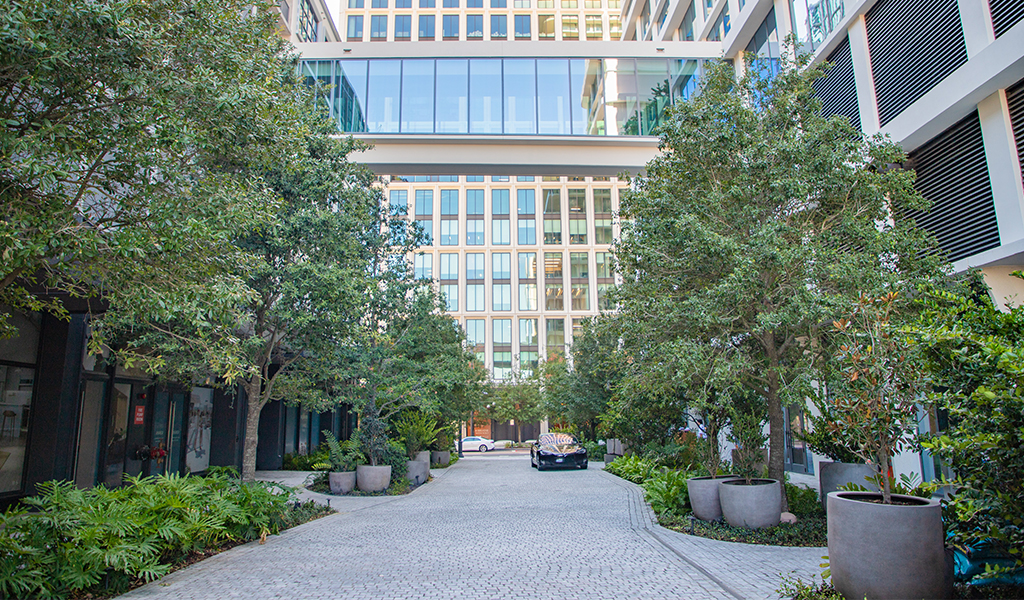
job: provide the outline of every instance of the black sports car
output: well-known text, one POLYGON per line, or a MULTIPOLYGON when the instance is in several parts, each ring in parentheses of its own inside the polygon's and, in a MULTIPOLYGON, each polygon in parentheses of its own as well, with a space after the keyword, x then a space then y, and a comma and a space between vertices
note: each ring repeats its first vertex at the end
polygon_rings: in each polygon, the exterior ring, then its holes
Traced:
POLYGON ((543 470, 553 467, 571 467, 581 469, 587 469, 588 463, 588 457, 586 449, 580 444, 576 438, 570 435, 561 433, 550 433, 540 435, 538 440, 531 445, 531 465, 539 470, 543 470))

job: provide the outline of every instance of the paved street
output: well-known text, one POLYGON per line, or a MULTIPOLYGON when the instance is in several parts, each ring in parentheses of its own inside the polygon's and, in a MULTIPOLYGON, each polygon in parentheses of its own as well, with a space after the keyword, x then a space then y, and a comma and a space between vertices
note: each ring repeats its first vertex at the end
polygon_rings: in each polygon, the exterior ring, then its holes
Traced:
POLYGON ((448 599, 504 600, 522 598, 546 600, 713 598, 772 598, 781 572, 796 572, 805 578, 818 573, 824 548, 768 548, 712 541, 678 534, 655 525, 638 487, 593 467, 586 471, 551 471, 540 473, 530 468, 528 455, 491 453, 469 456, 411 494, 368 505, 335 498, 331 505, 342 512, 269 538, 264 546, 254 542, 221 554, 127 594, 124 598, 193 598, 448 599))

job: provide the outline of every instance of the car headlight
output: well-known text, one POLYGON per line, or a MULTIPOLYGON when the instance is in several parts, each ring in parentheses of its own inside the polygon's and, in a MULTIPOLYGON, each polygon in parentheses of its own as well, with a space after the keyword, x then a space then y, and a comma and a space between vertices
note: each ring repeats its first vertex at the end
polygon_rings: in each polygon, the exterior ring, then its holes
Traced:
POLYGON ((547 450, 541 449, 539 452, 540 455, 548 456, 552 456, 556 453, 551 452, 547 450))
POLYGON ((575 452, 578 454, 586 454, 586 452, 587 452, 585 448, 580 448, 575 452))

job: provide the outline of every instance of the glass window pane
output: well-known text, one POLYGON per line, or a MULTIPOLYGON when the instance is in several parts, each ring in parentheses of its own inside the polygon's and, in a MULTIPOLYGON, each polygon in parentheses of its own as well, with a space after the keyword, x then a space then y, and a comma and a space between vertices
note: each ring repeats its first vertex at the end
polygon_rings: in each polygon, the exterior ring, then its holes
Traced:
POLYGON ((519 283, 519 310, 537 310, 537 284, 533 283, 519 283))
POLYGON ((537 256, 535 252, 518 252, 518 275, 519 279, 535 279, 537 276, 537 256))
MULTIPOLYGON (((3 403, 1 435, 4 461, 0 473, 0 492, 13 492, 22 490, 22 484, 33 390, 35 382, 35 369, 22 366, 0 365, 0 397, 3 403)), ((114 450, 108 458, 108 465, 116 461, 122 466, 126 449, 124 437, 127 428, 130 394, 121 392, 127 386, 116 384, 112 414, 114 429, 108 437, 108 449, 114 450)), ((119 486, 122 469, 118 467, 115 482, 108 474, 108 482, 119 486)), ((14 322, 32 322, 19 316, 14 322)), ((93 449, 100 444, 98 438, 93 449)))
POLYGON ((530 318, 526 319, 519 319, 520 339, 520 345, 533 346, 538 345, 538 320, 534 318, 530 318))
POLYGON ((423 245, 432 245, 433 241, 433 229, 432 220, 428 219, 416 219, 415 223, 424 236, 423 245))
POLYGON ((368 131, 376 133, 399 133, 399 117, 401 74, 402 61, 386 59, 369 61, 369 68, 367 118, 368 131))
POLYGON ((610 278, 613 276, 612 271, 612 257, 611 253, 605 252, 597 252, 595 255, 595 270, 597 278, 610 278))
POLYGON ((582 253, 572 252, 570 255, 570 274, 573 279, 580 278, 587 278, 589 274, 588 259, 588 253, 582 253))
POLYGON ((492 256, 492 279, 511 279, 511 253, 494 253, 492 256))
POLYGON ((387 40, 387 15, 372 15, 370 23, 370 36, 372 40, 387 40))
POLYGON ((569 243, 577 245, 587 243, 587 221, 583 219, 571 219, 569 222, 569 243))
POLYGON ((556 220, 544 219, 544 244, 561 244, 562 240, 561 233, 561 220, 556 220))
MULTIPOLYGON (((536 213, 535 204, 535 190, 531 189, 517 189, 517 212, 521 215, 532 215, 536 213)), ((517 182, 524 180, 517 178, 517 182)))
POLYGON ((446 253, 441 254, 440 277, 443 280, 457 280, 459 277, 459 254, 455 253, 446 253))
MULTIPOLYGON (((562 40, 575 40, 579 39, 579 29, 578 16, 572 15, 574 16, 562 16, 562 40)), ((575 0, 571 0, 573 1, 575 4, 575 0)))
POLYGON ((544 196, 544 213, 547 215, 559 215, 561 206, 560 199, 560 189, 544 189, 542 192, 544 196))
POLYGON ((432 194, 433 190, 421 190, 415 190, 415 212, 416 216, 428 216, 432 215, 432 194))
POLYGON ((510 245, 510 220, 494 220, 492 230, 492 245, 510 245))
POLYGON ((437 60, 436 133, 468 133, 468 85, 469 81, 468 70, 468 60, 437 60))
POLYGON ((436 27, 435 20, 435 15, 419 15, 419 24, 418 39, 434 39, 436 27))
POLYGON ((468 345, 475 346, 484 345, 486 342, 486 321, 483 319, 466 319, 466 335, 468 345))
POLYGON ((335 62, 336 68, 336 73, 340 74, 341 80, 334 89, 339 107, 339 124, 342 132, 359 132, 366 131, 365 115, 367 80, 367 60, 340 60, 335 62))
POLYGON ((467 287, 466 310, 472 312, 481 312, 485 310, 485 284, 468 284, 467 287))
POLYGON ((565 342, 565 320, 562 318, 555 319, 549 318, 545 320, 546 322, 546 346, 564 346, 565 342))
POLYGON ((493 342, 496 345, 511 345, 511 335, 512 319, 494 319, 492 323, 493 331, 492 330, 493 342))
POLYGON ((442 15, 442 23, 443 37, 446 39, 458 39, 459 35, 459 15, 442 15))
POLYGON ((503 80, 505 95, 504 99, 505 119, 504 134, 536 134, 535 110, 536 106, 536 78, 535 61, 531 59, 507 59, 503 61, 504 67, 504 76, 503 80))
POLYGON ((511 311, 511 284, 492 284, 492 311, 511 311))
POLYGON ((361 41, 363 36, 363 16, 359 15, 349 15, 347 21, 347 41, 361 41))
POLYGON ((445 246, 453 246, 458 245, 459 233, 459 220, 441 220, 441 232, 440 245, 445 246))
POLYGON ((609 219, 597 219, 595 222, 595 237, 594 242, 597 244, 611 244, 613 240, 612 225, 612 221, 609 219))
POLYGON ((567 135, 571 133, 571 126, 569 62, 563 59, 538 59, 537 64, 538 116, 539 133, 546 134, 567 135))
POLYGON ((545 266, 545 276, 547 280, 557 279, 560 281, 563 276, 563 257, 562 253, 555 253, 547 252, 544 254, 545 266))
POLYGON ((532 218, 519 218, 517 222, 518 224, 518 244, 523 245, 531 245, 536 244, 536 220, 532 218))
POLYGON ((563 286, 560 284, 547 283, 545 287, 546 296, 545 307, 546 310, 564 310, 563 291, 563 286))
POLYGON ((467 39, 483 39, 483 15, 466 15, 466 35, 467 39))
POLYGON ((390 199, 391 213, 397 216, 402 215, 406 215, 408 210, 407 203, 407 190, 390 190, 390 199))
POLYGON ((586 214, 586 189, 570 188, 568 191, 568 201, 570 214, 586 214))
POLYGON ((507 38, 507 15, 491 15, 491 38, 507 38))
POLYGON ((571 310, 590 310, 589 295, 589 285, 586 283, 572 283, 572 293, 571 310))
POLYGON ((474 245, 472 246, 484 245, 484 221, 479 219, 475 220, 467 220, 467 245, 474 245))
POLYGON ((414 277, 418 279, 432 279, 432 254, 421 254, 423 253, 414 255, 414 277))
POLYGON ((594 211, 597 214, 609 214, 612 212, 611 197, 611 189, 604 189, 599 188, 593 189, 594 211))
POLYGON ((446 310, 450 312, 456 312, 459 310, 458 297, 458 292, 459 286, 456 284, 441 285, 441 290, 446 302, 446 310))
POLYGON ((612 283, 597 283, 597 308, 603 311, 612 310, 614 306, 610 298, 610 293, 614 286, 612 283))
POLYGON ((440 215, 446 215, 450 216, 459 214, 459 200, 458 196, 459 190, 441 190, 440 193, 441 211, 440 215))
POLYGON ((480 189, 470 189, 466 191, 467 215, 484 215, 484 190, 480 189))
POLYGON ((401 128, 403 133, 433 133, 434 111, 434 60, 404 60, 403 62, 401 128))
POLYGON ((481 253, 469 253, 466 255, 467 265, 467 280, 483 280, 485 276, 485 254, 481 253))
POLYGON ((554 15, 548 14, 538 15, 538 39, 554 39, 555 35, 555 19, 554 15))
POLYGON ((412 18, 411 15, 396 15, 395 20, 395 39, 411 39, 411 22, 412 18))
POLYGON ((510 196, 510 191, 506 189, 492 189, 492 215, 506 215, 510 214, 509 200, 510 196))
POLYGON ((503 121, 502 112, 502 78, 501 73, 502 65, 500 60, 483 59, 471 61, 469 66, 470 72, 470 133, 502 133, 502 125, 503 121))

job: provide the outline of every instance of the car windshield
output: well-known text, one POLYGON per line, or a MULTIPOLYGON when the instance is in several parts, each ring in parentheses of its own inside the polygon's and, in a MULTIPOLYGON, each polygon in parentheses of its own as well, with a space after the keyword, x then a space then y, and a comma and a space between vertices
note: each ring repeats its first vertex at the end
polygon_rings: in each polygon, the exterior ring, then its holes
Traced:
POLYGON ((557 446, 578 444, 577 440, 572 435, 561 433, 549 433, 540 435, 538 439, 538 444, 542 446, 547 445, 552 445, 557 446))

